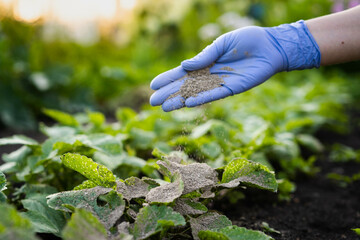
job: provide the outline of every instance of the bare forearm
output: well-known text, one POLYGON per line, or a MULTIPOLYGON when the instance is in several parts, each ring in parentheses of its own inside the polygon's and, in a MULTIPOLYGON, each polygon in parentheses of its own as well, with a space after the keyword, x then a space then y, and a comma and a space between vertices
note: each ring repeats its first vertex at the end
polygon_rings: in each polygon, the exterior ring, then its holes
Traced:
POLYGON ((321 54, 321 65, 328 65, 340 63, 357 60, 360 60, 360 6, 338 13, 312 19, 306 21, 306 24, 319 46, 321 54))

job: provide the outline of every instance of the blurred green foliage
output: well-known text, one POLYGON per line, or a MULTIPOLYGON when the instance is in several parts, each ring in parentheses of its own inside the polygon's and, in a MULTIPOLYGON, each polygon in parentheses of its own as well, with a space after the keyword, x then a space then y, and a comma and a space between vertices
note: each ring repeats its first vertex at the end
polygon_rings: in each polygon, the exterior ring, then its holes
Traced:
POLYGON ((44 25, 40 22, 36 24, 29 24, 15 20, 12 16, 2 16, 0 24, 0 124, 17 129, 37 128, 36 120, 41 114, 41 109, 45 107, 70 112, 76 112, 88 109, 111 113, 120 105, 130 106, 136 108, 148 101, 150 91, 148 84, 156 75, 178 65, 182 60, 193 56, 218 36, 237 27, 248 24, 255 24, 265 26, 272 26, 301 19, 306 19, 329 13, 333 1, 327 0, 300 0, 290 2, 282 0, 260 1, 210 0, 190 0, 177 2, 164 0, 155 2, 143 0, 135 7, 131 29, 127 32, 131 39, 125 44, 118 45, 111 36, 100 36, 100 40, 93 45, 85 46, 68 39, 58 38, 51 40, 43 38, 44 25))

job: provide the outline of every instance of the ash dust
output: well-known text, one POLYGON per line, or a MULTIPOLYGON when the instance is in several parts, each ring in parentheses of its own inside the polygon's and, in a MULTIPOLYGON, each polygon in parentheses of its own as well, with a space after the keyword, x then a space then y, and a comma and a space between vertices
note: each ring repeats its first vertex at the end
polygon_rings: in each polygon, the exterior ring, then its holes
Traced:
MULTIPOLYGON (((217 74, 211 74, 210 69, 214 64, 202 69, 193 71, 189 71, 184 77, 179 80, 186 78, 184 84, 180 87, 179 91, 169 96, 167 99, 168 100, 175 97, 180 95, 185 99, 198 96, 199 93, 211 90, 215 88, 220 87, 225 83, 223 79, 224 76, 220 76, 217 74)), ((221 70, 233 71, 234 69, 227 67, 223 67, 221 70)))

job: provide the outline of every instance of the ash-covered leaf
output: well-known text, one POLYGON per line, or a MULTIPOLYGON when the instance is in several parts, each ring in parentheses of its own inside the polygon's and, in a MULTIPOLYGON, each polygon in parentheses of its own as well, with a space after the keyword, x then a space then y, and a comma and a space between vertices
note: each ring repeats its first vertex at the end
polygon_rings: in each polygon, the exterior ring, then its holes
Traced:
POLYGON ((206 213, 208 210, 205 205, 192 199, 190 199, 178 198, 180 199, 176 199, 174 209, 177 213, 178 212, 183 215, 194 215, 206 213))
POLYGON ((170 227, 177 226, 184 226, 186 223, 184 218, 179 213, 175 212, 169 207, 162 205, 163 206, 150 205, 152 206, 147 206, 141 209, 136 218, 133 229, 132 228, 131 232, 134 236, 134 240, 145 239, 149 237, 170 227))
POLYGON ((75 189, 72 190, 77 190, 88 189, 93 188, 99 185, 97 185, 97 184, 90 180, 85 180, 84 182, 79 185, 73 188, 75 189))
POLYGON ((198 235, 199 239, 204 240, 257 240, 271 240, 272 238, 263 233, 259 231, 250 230, 243 227, 233 226, 229 226, 220 229, 208 230, 206 230, 200 231, 198 235))
POLYGON ((123 214, 125 207, 125 203, 121 195, 120 195, 115 191, 109 188, 95 187, 96 188, 87 189, 76 191, 72 191, 62 192, 50 195, 47 202, 49 206, 57 210, 61 210, 67 212, 71 212, 76 208, 80 208, 85 209, 89 211, 93 214, 103 223, 106 228, 111 228, 115 223, 123 214))
POLYGON ((75 117, 71 116, 70 114, 64 113, 64 112, 52 109, 44 109, 43 112, 46 115, 50 117, 62 125, 73 126, 75 127, 79 125, 79 124, 75 117))
POLYGON ((136 177, 129 177, 131 178, 127 178, 124 182, 121 181, 117 181, 117 189, 116 187, 117 192, 121 193, 126 200, 130 201, 131 199, 145 197, 148 193, 150 189, 150 185, 144 181, 136 177))
POLYGON ((11 145, 15 144, 26 145, 38 145, 38 142, 33 139, 30 138, 22 135, 13 135, 13 136, 5 138, 0 138, 0 146, 5 145, 11 145))
POLYGON ((218 180, 216 171, 205 163, 194 163, 186 165, 182 165, 174 162, 168 161, 167 162, 163 161, 157 161, 157 163, 160 167, 160 171, 166 176, 171 177, 177 171, 179 171, 182 179, 184 183, 184 189, 183 194, 186 194, 202 188, 214 186, 218 180))
POLYGON ((263 189, 269 190, 275 192, 277 191, 277 184, 274 173, 269 170, 266 166, 242 158, 238 158, 230 162, 225 168, 220 186, 229 187, 236 187, 240 182, 246 185, 263 189))
POLYGON ((30 219, 33 225, 35 231, 41 233, 51 233, 60 236, 62 230, 65 225, 66 221, 64 214, 51 208, 47 204, 46 195, 37 193, 33 193, 31 194, 27 194, 27 198, 21 201, 22 205, 27 211, 22 214, 30 219))
POLYGON ((181 196, 183 192, 184 188, 184 182, 182 181, 180 173, 178 171, 174 173, 173 177, 173 181, 170 183, 164 184, 160 186, 151 189, 146 196, 146 201, 150 203, 170 203, 181 196))
POLYGON ((192 232, 193 237, 195 240, 199 240, 198 233, 203 230, 210 230, 223 228, 232 225, 232 223, 226 216, 218 214, 217 212, 208 212, 196 218, 191 218, 190 220, 190 224, 192 232))
POLYGON ((77 154, 68 153, 63 155, 62 155, 61 159, 64 165, 78 172, 87 178, 95 183, 100 186, 109 187, 114 187, 116 184, 115 177, 111 171, 104 166, 100 165, 96 163, 91 159, 81 155, 77 154))
POLYGON ((99 221, 92 213, 87 211, 83 209, 76 209, 70 220, 66 226, 63 232, 63 238, 66 240, 107 240, 107 233, 104 227, 99 221))
POLYGON ((27 218, 23 218, 16 210, 13 206, 6 204, 0 203, 0 211, 1 215, 0 220, 0 239, 5 240, 12 240, 16 239, 27 240, 38 240, 32 227, 31 222, 27 218))

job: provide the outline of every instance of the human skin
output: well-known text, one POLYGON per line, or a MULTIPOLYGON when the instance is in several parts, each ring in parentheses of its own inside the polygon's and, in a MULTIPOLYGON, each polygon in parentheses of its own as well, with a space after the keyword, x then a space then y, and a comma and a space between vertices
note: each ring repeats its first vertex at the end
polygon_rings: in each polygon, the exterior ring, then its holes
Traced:
POLYGON ((330 65, 352 61, 360 59, 360 6, 359 6, 340 12, 304 21, 319 46, 321 54, 321 65, 323 66, 330 65))

